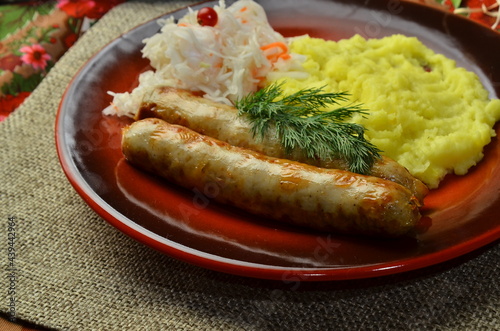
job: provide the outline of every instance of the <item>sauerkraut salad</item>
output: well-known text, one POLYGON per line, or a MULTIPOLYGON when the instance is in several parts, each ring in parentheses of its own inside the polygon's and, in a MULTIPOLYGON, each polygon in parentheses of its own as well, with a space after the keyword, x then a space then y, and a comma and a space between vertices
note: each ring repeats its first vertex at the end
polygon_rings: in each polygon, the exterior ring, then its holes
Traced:
POLYGON ((154 86, 169 86, 203 93, 204 97, 214 101, 229 104, 265 86, 266 81, 275 80, 283 75, 298 78, 306 78, 308 74, 303 69, 301 64, 304 60, 304 56, 290 53, 288 47, 290 40, 284 37, 270 26, 264 9, 252 0, 240 0, 226 8, 224 0, 212 9, 216 12, 216 22, 211 26, 199 21, 199 11, 190 9, 186 15, 177 21, 172 17, 158 21, 162 26, 160 32, 144 40, 143 56, 149 60, 153 70, 146 71, 139 76, 139 85, 131 92, 119 93, 107 92, 113 96, 112 104, 104 110, 105 114, 133 117, 138 110, 145 91, 154 86))

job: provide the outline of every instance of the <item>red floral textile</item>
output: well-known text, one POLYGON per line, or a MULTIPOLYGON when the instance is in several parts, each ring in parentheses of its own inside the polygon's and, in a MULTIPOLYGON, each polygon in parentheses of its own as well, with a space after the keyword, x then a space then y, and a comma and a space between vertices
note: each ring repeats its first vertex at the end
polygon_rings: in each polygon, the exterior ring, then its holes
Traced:
POLYGON ((458 15, 463 15, 488 27, 499 32, 500 32, 500 10, 499 12, 500 2, 496 0, 409 0, 412 1, 423 3, 428 5, 435 6, 454 13, 458 15))
POLYGON ((45 69, 51 57, 43 47, 39 44, 34 44, 30 46, 25 46, 19 49, 24 55, 20 58, 22 62, 32 66, 34 69, 38 69, 43 70, 45 69))
POLYGON ((466 0, 466 6, 469 10, 468 17, 490 27, 494 27, 498 30, 500 30, 500 25, 498 25, 499 5, 496 0, 466 0))
POLYGON ((86 0, 59 0, 57 6, 57 7, 66 12, 70 16, 76 18, 81 18, 86 17, 92 19, 98 19, 104 15, 108 11, 113 7, 125 0, 94 1, 86 0))
POLYGON ((15 110, 30 94, 47 74, 56 62, 76 41, 86 28, 93 24, 109 10, 125 0, 48 0, 34 0, 16 4, 0 5, 0 68, 0 122, 15 110))

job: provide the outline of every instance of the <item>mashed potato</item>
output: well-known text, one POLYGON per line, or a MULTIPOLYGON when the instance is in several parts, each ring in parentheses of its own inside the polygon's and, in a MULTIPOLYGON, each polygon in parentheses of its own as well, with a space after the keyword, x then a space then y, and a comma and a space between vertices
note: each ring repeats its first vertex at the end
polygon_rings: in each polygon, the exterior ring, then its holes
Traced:
POLYGON ((298 38, 291 43, 291 52, 306 55, 307 59, 303 64, 304 70, 310 74, 308 79, 286 78, 283 87, 285 93, 292 93, 304 88, 326 86, 325 91, 332 92, 347 91, 352 95, 351 102, 360 103, 370 112, 367 117, 356 116, 353 120, 367 128, 366 137, 388 156, 396 160, 431 188, 435 188, 447 173, 464 174, 483 157, 482 149, 495 134, 492 127, 500 118, 500 100, 491 100, 476 75, 456 66, 455 62, 427 48, 416 38, 395 35, 381 39, 365 39, 358 35, 348 39, 336 42, 306 37, 298 38))

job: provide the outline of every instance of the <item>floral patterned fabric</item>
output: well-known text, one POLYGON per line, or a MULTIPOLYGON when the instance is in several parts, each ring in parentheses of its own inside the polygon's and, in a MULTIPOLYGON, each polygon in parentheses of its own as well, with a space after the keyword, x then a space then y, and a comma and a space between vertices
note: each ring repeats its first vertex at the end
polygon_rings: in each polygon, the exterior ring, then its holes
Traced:
POLYGON ((40 0, 36 1, 11 1, 12 4, 0 5, 0 122, 16 109, 31 93, 50 70, 58 59, 72 46, 82 33, 113 7, 126 0, 91 1, 87 0, 53 0, 45 1, 40 0))
POLYGON ((499 10, 500 4, 500 0, 411 0, 413 1, 420 2, 428 5, 440 7, 445 10, 452 12, 458 15, 463 15, 492 29, 500 32, 500 14, 499 10))

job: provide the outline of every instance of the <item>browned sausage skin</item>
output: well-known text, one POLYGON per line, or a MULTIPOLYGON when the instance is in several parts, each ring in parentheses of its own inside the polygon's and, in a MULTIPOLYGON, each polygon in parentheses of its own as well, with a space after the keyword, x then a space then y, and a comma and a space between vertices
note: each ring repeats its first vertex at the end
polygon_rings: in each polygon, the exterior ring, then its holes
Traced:
MULTIPOLYGON (((275 135, 268 135, 262 139, 253 136, 250 129, 250 124, 238 115, 235 107, 217 103, 194 94, 188 91, 167 87, 155 87, 146 93, 136 117, 138 119, 151 117, 160 118, 170 123, 182 125, 202 134, 210 136, 235 146, 246 148, 274 157, 285 158, 324 168, 348 170, 348 166, 346 162, 340 159, 324 160, 305 158, 302 153, 286 154, 279 141, 275 135)), ((387 157, 383 157, 374 163, 369 175, 393 181, 407 187, 423 205, 424 198, 428 192, 427 186, 419 180, 413 177, 408 170, 395 161, 387 157)))
POLYGON ((218 191, 214 199, 220 202, 230 204, 254 214, 319 230, 388 237, 395 237, 411 233, 416 227, 420 217, 418 201, 408 189, 394 182, 375 177, 355 174, 342 170, 321 168, 297 162, 267 156, 247 149, 236 147, 207 136, 202 135, 182 126, 173 125, 159 119, 150 118, 134 122, 123 131, 122 149, 127 161, 140 168, 159 175, 174 183, 190 189, 196 188, 202 191, 208 185, 216 185, 218 191))

